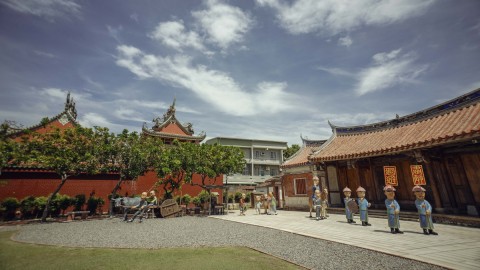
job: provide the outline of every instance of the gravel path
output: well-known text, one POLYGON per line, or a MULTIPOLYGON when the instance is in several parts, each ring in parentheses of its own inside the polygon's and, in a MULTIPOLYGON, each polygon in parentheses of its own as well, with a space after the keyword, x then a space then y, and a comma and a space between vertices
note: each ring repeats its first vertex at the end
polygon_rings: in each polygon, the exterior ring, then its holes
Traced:
POLYGON ((359 268, 382 269, 444 269, 437 266, 342 244, 298 235, 282 231, 205 217, 187 217, 182 218, 162 219, 148 219, 141 223, 125 223, 116 218, 112 219, 80 221, 65 223, 38 224, 21 226, 14 239, 23 242, 76 247, 159 248, 178 247, 233 246, 246 246, 284 259, 312 269, 350 269, 359 268))

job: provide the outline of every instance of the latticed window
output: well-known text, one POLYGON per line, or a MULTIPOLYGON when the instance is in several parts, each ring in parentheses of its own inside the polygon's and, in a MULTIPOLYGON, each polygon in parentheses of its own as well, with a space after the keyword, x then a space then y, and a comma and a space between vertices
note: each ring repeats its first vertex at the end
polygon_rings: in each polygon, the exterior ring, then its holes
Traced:
POLYGON ((298 179, 294 179, 295 195, 305 195, 307 194, 306 189, 306 180, 305 178, 302 178, 298 179))

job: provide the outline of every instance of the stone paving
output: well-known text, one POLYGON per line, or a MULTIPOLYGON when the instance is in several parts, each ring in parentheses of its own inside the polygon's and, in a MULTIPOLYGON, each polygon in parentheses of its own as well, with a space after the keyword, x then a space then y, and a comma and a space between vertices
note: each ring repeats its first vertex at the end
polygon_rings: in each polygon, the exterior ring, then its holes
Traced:
POLYGON ((400 228, 405 234, 391 234, 386 219, 378 218, 370 218, 369 222, 373 225, 367 227, 361 226, 361 222, 356 218, 357 224, 348 224, 344 215, 330 214, 329 219, 317 221, 310 219, 307 212, 289 211, 278 211, 278 215, 258 215, 250 209, 245 216, 240 216, 238 211, 229 211, 228 215, 214 216, 210 217, 271 228, 316 238, 350 245, 437 265, 454 269, 480 269, 480 229, 440 224, 435 224, 435 230, 439 235, 424 235, 418 222, 406 221, 401 221, 400 228))

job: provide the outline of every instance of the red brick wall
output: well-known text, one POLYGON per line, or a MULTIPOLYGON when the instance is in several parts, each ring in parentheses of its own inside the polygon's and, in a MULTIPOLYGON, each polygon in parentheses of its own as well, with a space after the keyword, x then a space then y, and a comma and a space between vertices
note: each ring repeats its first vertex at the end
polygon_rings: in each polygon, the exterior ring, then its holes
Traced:
POLYGON ((293 197, 298 196, 305 197, 305 195, 295 195, 294 183, 294 179, 299 178, 304 178, 306 179, 306 183, 307 197, 311 197, 312 193, 313 179, 313 177, 311 173, 300 173, 296 174, 292 174, 284 175, 282 179, 282 185, 284 192, 284 196, 293 197))
MULTIPOLYGON (((20 172, 4 171, 0 176, 0 202, 7 197, 15 197, 20 200, 28 196, 47 196, 56 189, 60 182, 57 175, 53 173, 43 172, 20 172)), ((101 197, 107 202, 108 196, 118 181, 118 175, 114 174, 108 175, 82 176, 69 178, 61 189, 59 193, 74 196, 80 194, 84 194, 88 197, 91 193, 95 193, 95 196, 101 197)), ((127 195, 138 194, 144 191, 148 191, 152 189, 157 179, 154 172, 149 172, 135 181, 126 181, 122 183, 121 188, 118 192, 121 196, 127 195)), ((175 195, 183 195, 188 194, 194 197, 201 191, 200 187, 187 184, 183 186, 181 191, 175 192, 175 195)), ((163 197, 163 190, 160 186, 157 190, 157 197, 163 197)), ((200 183, 200 175, 194 175, 193 179, 194 183, 200 183)), ((221 186, 223 177, 217 177, 215 184, 221 186)), ((219 204, 223 195, 222 190, 215 189, 211 191, 220 192, 219 204)))

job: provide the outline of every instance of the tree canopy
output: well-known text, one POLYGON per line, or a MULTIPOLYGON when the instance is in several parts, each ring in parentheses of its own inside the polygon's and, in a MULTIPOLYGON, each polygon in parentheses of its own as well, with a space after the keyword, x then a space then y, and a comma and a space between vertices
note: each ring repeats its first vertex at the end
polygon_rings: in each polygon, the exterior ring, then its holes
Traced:
POLYGON ((283 153, 283 157, 285 161, 287 159, 296 153, 300 148, 301 147, 297 144, 292 144, 291 146, 287 146, 287 148, 283 153))

